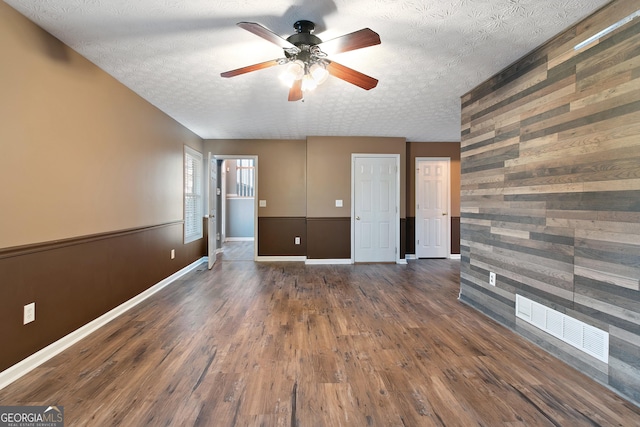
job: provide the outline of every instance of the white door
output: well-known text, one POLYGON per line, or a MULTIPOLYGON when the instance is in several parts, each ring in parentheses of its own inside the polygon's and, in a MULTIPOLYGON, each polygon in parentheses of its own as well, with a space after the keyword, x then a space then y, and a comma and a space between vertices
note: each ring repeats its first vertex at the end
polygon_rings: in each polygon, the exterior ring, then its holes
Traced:
POLYGON ((208 155, 208 168, 209 172, 208 189, 208 199, 209 203, 208 210, 208 268, 211 269, 215 263, 216 259, 217 241, 217 187, 217 162, 210 152, 208 155))
POLYGON ((449 159, 433 158, 416 158, 416 222, 415 226, 416 238, 416 258, 447 258, 449 251, 449 225, 450 221, 449 204, 449 159))
POLYGON ((395 262, 397 257, 397 241, 399 224, 398 215, 398 157, 360 157, 354 156, 353 169, 353 193, 354 237, 353 254, 355 262, 395 262))

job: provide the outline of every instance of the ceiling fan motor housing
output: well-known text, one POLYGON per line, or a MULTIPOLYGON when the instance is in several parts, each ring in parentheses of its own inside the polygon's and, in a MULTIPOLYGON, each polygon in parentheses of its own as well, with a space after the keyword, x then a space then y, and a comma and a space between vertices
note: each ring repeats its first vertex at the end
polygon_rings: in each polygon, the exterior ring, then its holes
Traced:
POLYGON ((286 40, 303 50, 309 50, 301 48, 303 45, 310 46, 316 45, 322 43, 322 40, 318 37, 312 34, 315 29, 315 25, 313 22, 305 20, 301 20, 295 22, 293 26, 296 31, 297 32, 286 39, 286 40))

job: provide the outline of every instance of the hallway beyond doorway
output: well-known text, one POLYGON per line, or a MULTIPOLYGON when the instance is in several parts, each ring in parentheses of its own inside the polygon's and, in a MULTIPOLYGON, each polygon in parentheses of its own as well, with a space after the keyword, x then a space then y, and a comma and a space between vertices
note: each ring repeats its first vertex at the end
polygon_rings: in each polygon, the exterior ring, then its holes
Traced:
POLYGON ((218 260, 223 261, 253 261, 254 257, 254 241, 228 241, 223 243, 222 248, 222 252, 217 256, 219 256, 218 260))

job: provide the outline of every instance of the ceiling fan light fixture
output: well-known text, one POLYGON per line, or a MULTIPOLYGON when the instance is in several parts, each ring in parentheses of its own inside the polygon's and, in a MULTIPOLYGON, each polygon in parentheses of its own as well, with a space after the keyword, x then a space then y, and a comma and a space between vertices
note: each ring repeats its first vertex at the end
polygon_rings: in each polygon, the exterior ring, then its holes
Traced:
POLYGON ((296 80, 302 79, 305 74, 305 64, 300 60, 290 61, 285 70, 279 77, 282 82, 290 88, 296 80))
POLYGON ((301 90, 304 92, 312 91, 318 86, 318 82, 315 80, 311 74, 305 74, 303 78, 302 79, 302 86, 301 90))
POLYGON ((318 85, 322 84, 328 79, 329 73, 325 65, 319 62, 316 62, 309 67, 309 72, 318 85))
POLYGON ((221 77, 228 78, 278 65, 285 65, 285 71, 278 77, 289 89, 288 101, 298 101, 303 99, 303 91, 311 91, 324 82, 330 75, 366 90, 376 87, 378 80, 350 68, 326 59, 328 55, 326 48, 331 53, 341 53, 376 45, 381 43, 379 35, 367 27, 325 42, 313 34, 316 25, 310 21, 300 20, 293 25, 297 32, 285 39, 257 22, 237 22, 238 26, 278 46, 284 50, 284 57, 251 65, 221 73, 221 77))

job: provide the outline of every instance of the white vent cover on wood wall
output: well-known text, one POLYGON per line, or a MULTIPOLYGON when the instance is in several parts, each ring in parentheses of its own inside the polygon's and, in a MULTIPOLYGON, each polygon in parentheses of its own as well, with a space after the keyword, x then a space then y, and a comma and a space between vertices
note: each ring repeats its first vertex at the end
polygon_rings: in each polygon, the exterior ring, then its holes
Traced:
POLYGON ((531 300, 520 295, 516 295, 516 316, 588 354, 608 364, 609 342, 609 334, 606 332, 531 300))

